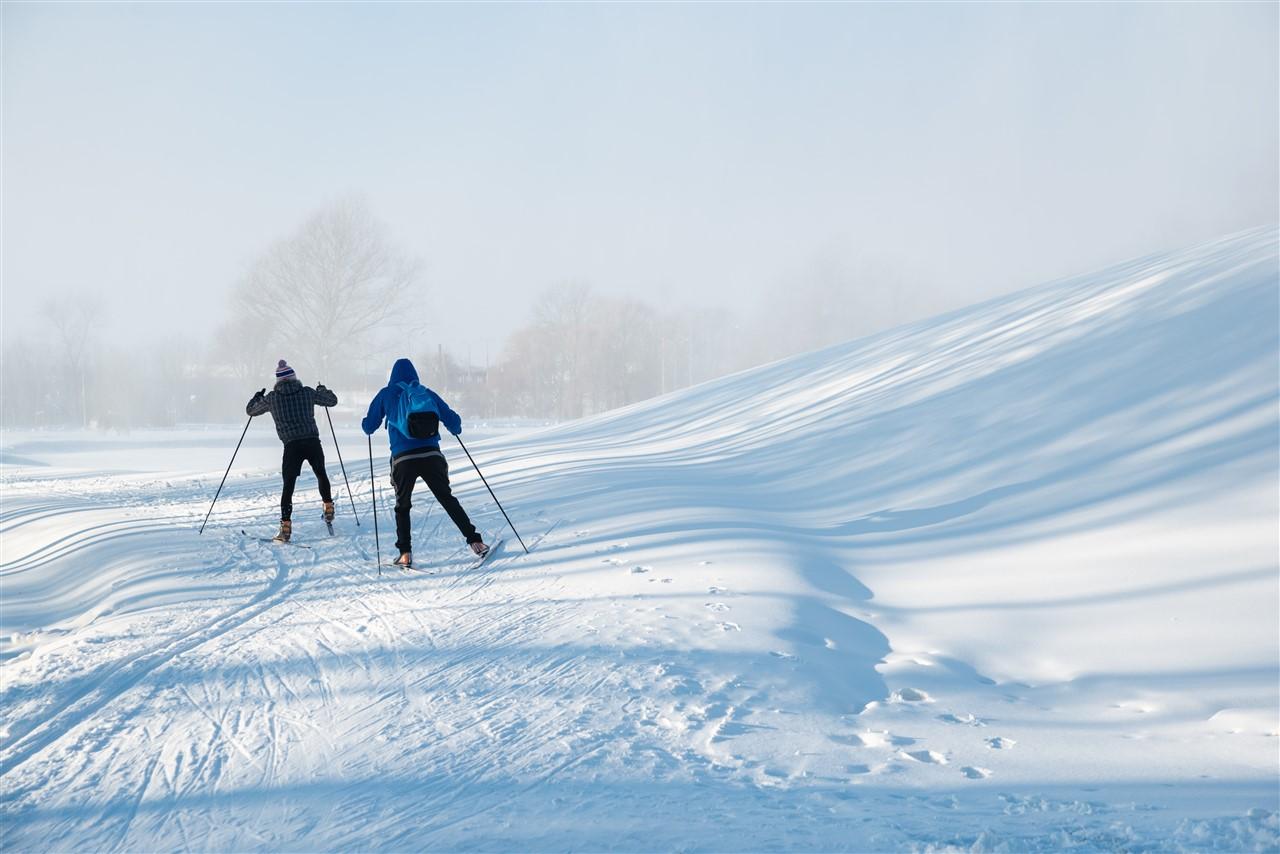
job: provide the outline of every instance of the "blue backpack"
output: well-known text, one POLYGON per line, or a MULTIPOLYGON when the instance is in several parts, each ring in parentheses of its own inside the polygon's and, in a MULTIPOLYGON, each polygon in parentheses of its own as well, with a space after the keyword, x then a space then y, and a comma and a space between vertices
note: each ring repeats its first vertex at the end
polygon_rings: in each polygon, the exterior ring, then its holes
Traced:
POLYGON ((422 440, 438 438, 439 413, 434 395, 425 387, 416 381, 397 383, 401 391, 394 418, 388 420, 403 434, 410 438, 422 440))

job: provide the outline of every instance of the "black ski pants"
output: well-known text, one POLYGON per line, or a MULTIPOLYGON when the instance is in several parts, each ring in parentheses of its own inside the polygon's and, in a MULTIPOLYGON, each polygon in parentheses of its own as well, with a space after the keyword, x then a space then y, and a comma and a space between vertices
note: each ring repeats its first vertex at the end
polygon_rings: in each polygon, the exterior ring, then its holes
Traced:
POLYGON ((325 502, 332 501, 331 486, 326 472, 323 448, 319 438, 312 437, 288 441, 284 446, 282 466, 283 488, 281 499, 281 520, 291 520, 293 491, 304 460, 309 463, 316 477, 321 497, 325 502))
POLYGON ((469 543, 483 541, 451 490, 448 477, 448 464, 442 453, 438 451, 431 452, 411 451, 399 458, 393 459, 391 475, 396 497, 395 513, 397 538, 396 545, 401 553, 411 552, 411 534, 410 511, 413 491, 419 477, 423 480, 454 523, 469 543))

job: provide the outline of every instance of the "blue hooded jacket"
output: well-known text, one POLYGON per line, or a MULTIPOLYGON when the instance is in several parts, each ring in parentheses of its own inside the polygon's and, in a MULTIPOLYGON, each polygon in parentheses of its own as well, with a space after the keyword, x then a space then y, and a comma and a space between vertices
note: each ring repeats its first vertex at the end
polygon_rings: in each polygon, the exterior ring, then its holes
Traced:
MULTIPOLYGON (((418 373, 408 358, 400 358, 393 364, 388 385, 379 391, 370 404, 366 415, 362 422, 362 429, 368 435, 372 435, 386 419, 392 457, 413 450, 439 447, 439 437, 425 440, 408 437, 390 423, 390 417, 396 413, 402 391, 397 383, 418 381, 418 373)), ((462 433, 461 417, 448 406, 438 394, 428 388, 428 392, 435 398, 440 415, 440 421, 453 435, 462 433)))

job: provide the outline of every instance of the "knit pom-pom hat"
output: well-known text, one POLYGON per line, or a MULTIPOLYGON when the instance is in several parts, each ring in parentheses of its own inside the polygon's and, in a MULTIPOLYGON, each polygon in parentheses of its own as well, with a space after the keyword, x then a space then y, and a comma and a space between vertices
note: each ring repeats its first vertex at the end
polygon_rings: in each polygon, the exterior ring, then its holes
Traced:
POLYGON ((286 360, 280 359, 275 371, 275 376, 277 383, 282 381, 295 379, 296 375, 294 369, 286 364, 286 360))

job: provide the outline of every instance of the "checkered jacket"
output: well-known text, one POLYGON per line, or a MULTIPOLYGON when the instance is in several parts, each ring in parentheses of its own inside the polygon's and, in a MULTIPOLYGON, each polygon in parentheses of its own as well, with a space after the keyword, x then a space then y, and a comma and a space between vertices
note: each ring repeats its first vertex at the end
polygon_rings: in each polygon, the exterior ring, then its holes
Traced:
POLYGON ((321 386, 316 389, 304 386, 296 379, 280 381, 270 393, 256 395, 246 406, 246 413, 250 416, 256 416, 269 411, 273 417, 277 433, 282 442, 320 436, 313 412, 313 407, 317 405, 328 407, 336 405, 337 399, 333 392, 321 386))

